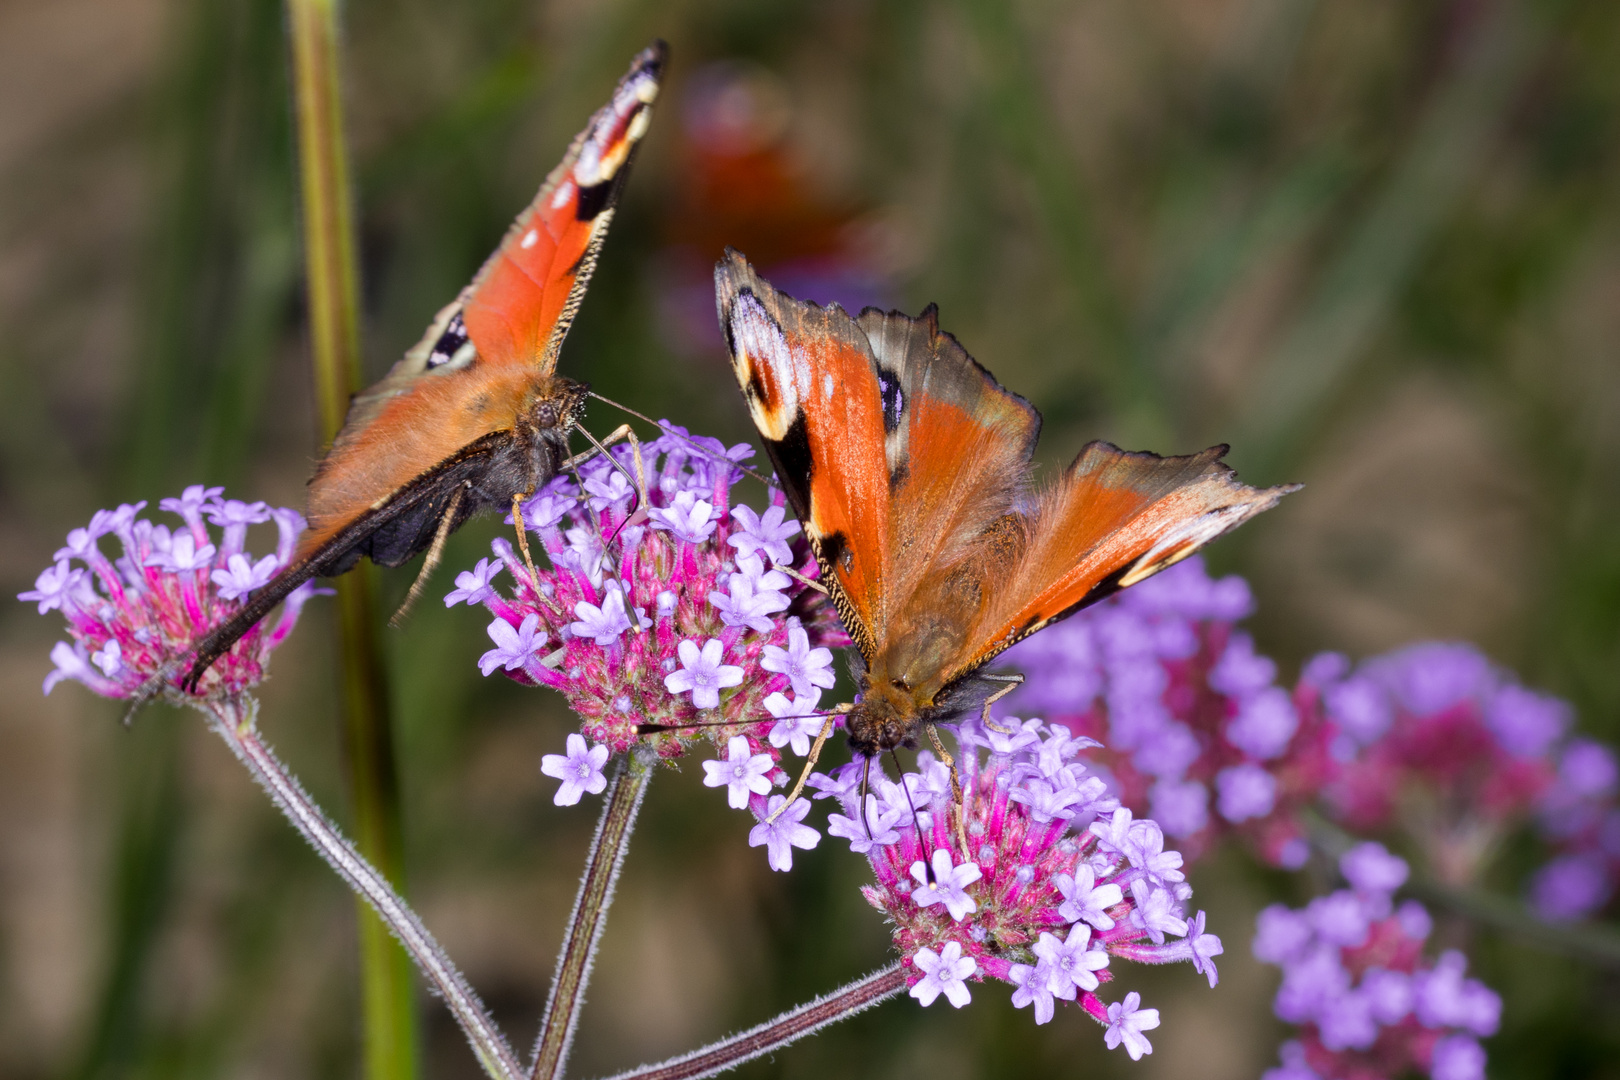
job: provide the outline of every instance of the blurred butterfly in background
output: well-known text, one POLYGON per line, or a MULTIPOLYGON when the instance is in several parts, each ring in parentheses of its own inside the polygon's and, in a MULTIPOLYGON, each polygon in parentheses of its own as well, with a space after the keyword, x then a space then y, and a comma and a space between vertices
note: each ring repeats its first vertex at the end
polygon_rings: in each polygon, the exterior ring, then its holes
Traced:
POLYGON ((869 308, 858 315, 793 299, 773 289, 737 252, 729 251, 716 270, 717 304, 737 380, 777 474, 815 552, 825 587, 860 655, 859 702, 848 710, 846 725, 853 751, 868 758, 915 742, 924 726, 944 758, 931 726, 982 710, 1023 678, 983 673, 987 662, 1026 636, 1182 560, 1207 543, 1270 507, 1298 485, 1258 489, 1240 483, 1221 460, 1225 445, 1180 458, 1125 451, 1105 442, 1091 442, 1057 480, 1037 490, 1030 487, 1031 458, 1042 418, 1027 401, 1005 389, 939 326, 933 305, 916 318, 869 308))
MULTIPOLYGON (((594 115, 476 276, 383 379, 354 397, 345 424, 310 480, 307 529, 291 562, 234 617, 197 642, 181 688, 191 693, 210 665, 296 588, 314 577, 343 574, 364 557, 393 568, 428 549, 427 573, 449 533, 478 511, 512 506, 552 478, 567 456, 567 435, 583 413, 587 386, 555 374, 558 354, 592 275, 637 145, 648 127, 668 49, 657 41, 637 56, 606 106, 594 115)), ((149 684, 153 693, 174 673, 168 671, 149 684)))

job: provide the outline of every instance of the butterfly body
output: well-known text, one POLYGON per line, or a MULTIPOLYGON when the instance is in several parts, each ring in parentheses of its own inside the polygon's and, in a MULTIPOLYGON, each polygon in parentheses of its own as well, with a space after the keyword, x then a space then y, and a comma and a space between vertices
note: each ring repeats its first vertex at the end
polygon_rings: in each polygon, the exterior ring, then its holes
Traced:
POLYGON ((991 660, 1020 639, 1186 557, 1210 540, 1275 504, 1291 487, 1257 489, 1241 484, 1220 461, 1225 446, 1178 458, 1127 452, 1102 441, 1090 443, 1056 481, 1038 489, 1031 482, 1031 461, 1041 417, 1027 401, 1002 387, 951 335, 941 332, 932 306, 918 318, 869 308, 857 315, 788 298, 763 281, 739 254, 730 251, 716 269, 717 299, 737 379, 768 454, 820 563, 821 577, 859 654, 860 699, 845 717, 851 745, 866 757, 915 742, 922 728, 978 711, 1005 683, 983 671, 991 660))
MULTIPOLYGON (((363 557, 393 568, 427 549, 430 564, 444 537, 481 509, 508 507, 552 478, 567 458, 567 436, 582 415, 587 387, 556 374, 558 354, 589 282, 660 85, 667 50, 660 41, 637 56, 608 103, 594 115, 468 286, 438 314, 420 341, 380 381, 354 397, 344 425, 310 481, 308 527, 292 560, 233 616, 192 647, 193 663, 179 686, 193 692, 206 669, 295 589, 316 575, 332 576, 350 570, 363 557)), ((153 692, 171 676, 167 671, 152 681, 153 692)))
POLYGON ((354 566, 362 555, 385 567, 399 566, 430 546, 438 531, 451 493, 461 491, 451 530, 484 509, 509 509, 513 496, 528 494, 552 479, 567 456, 567 435, 584 410, 587 385, 564 377, 520 381, 503 372, 468 394, 419 395, 403 402, 397 432, 401 448, 424 457, 443 449, 431 444, 448 442, 453 448, 429 470, 405 476, 398 458, 362 455, 337 445, 326 462, 336 464, 331 481, 320 471, 311 485, 309 527, 301 541, 297 558, 319 559, 318 573, 331 577, 354 566), (346 527, 391 508, 399 511, 353 546, 334 543, 346 527), (396 507, 402 490, 411 490, 410 505, 396 507), (424 413, 443 426, 418 423, 424 413))

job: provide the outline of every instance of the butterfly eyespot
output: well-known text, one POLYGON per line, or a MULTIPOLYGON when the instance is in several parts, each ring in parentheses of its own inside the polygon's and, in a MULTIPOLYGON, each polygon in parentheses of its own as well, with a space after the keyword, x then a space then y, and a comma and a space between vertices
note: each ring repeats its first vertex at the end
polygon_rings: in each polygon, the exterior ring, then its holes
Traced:
POLYGON ((429 371, 451 366, 460 367, 470 362, 476 354, 476 348, 470 340, 461 312, 457 311, 451 318, 427 358, 426 366, 429 371))
POLYGON ((876 370, 879 387, 883 422, 886 434, 894 432, 899 426, 901 416, 905 408, 906 400, 898 377, 894 372, 879 365, 876 370))

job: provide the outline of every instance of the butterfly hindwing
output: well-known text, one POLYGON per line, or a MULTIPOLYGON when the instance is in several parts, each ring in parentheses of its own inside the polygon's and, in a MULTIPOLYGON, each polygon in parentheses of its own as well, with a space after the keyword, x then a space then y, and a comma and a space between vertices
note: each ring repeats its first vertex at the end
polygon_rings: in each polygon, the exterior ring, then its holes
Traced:
POLYGON ((1125 451, 1100 440, 1085 447, 1059 481, 1041 493, 1029 517, 1027 545, 996 588, 969 636, 970 647, 953 665, 946 682, 977 670, 995 655, 1033 632, 1183 560, 1214 539, 1274 505, 1297 485, 1258 489, 1240 483, 1220 459, 1228 448, 1220 445, 1196 454, 1176 457, 1125 451))

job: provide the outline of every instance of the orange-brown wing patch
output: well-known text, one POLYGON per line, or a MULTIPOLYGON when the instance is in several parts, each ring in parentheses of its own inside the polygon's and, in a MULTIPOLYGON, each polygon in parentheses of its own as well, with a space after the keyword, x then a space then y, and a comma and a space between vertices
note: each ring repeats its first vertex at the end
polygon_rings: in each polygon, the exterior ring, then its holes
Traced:
POLYGON ((556 356, 589 279, 635 146, 646 130, 665 57, 664 45, 657 43, 636 57, 607 106, 597 112, 468 287, 438 314, 422 338, 384 378, 355 397, 344 426, 310 483, 309 530, 302 539, 301 551, 313 551, 353 519, 481 437, 514 428, 518 412, 555 370, 556 356))
POLYGON ((1042 493, 1029 522, 1029 538, 1015 569, 1004 583, 991 583, 994 591, 970 637, 971 650, 952 667, 946 681, 970 672, 1030 633, 1186 558, 1208 542, 1270 507, 1298 485, 1259 489, 1242 484, 1220 459, 1227 449, 1221 445, 1194 455, 1164 458, 1154 454, 1125 452, 1105 442, 1092 442, 1081 453, 1057 485, 1042 493))
POLYGON ((780 481, 815 550, 844 625, 869 663, 883 634, 890 561, 890 476, 884 453, 883 399, 865 336, 843 309, 802 303, 775 291, 736 253, 730 251, 716 269, 717 299, 735 374, 780 481))

